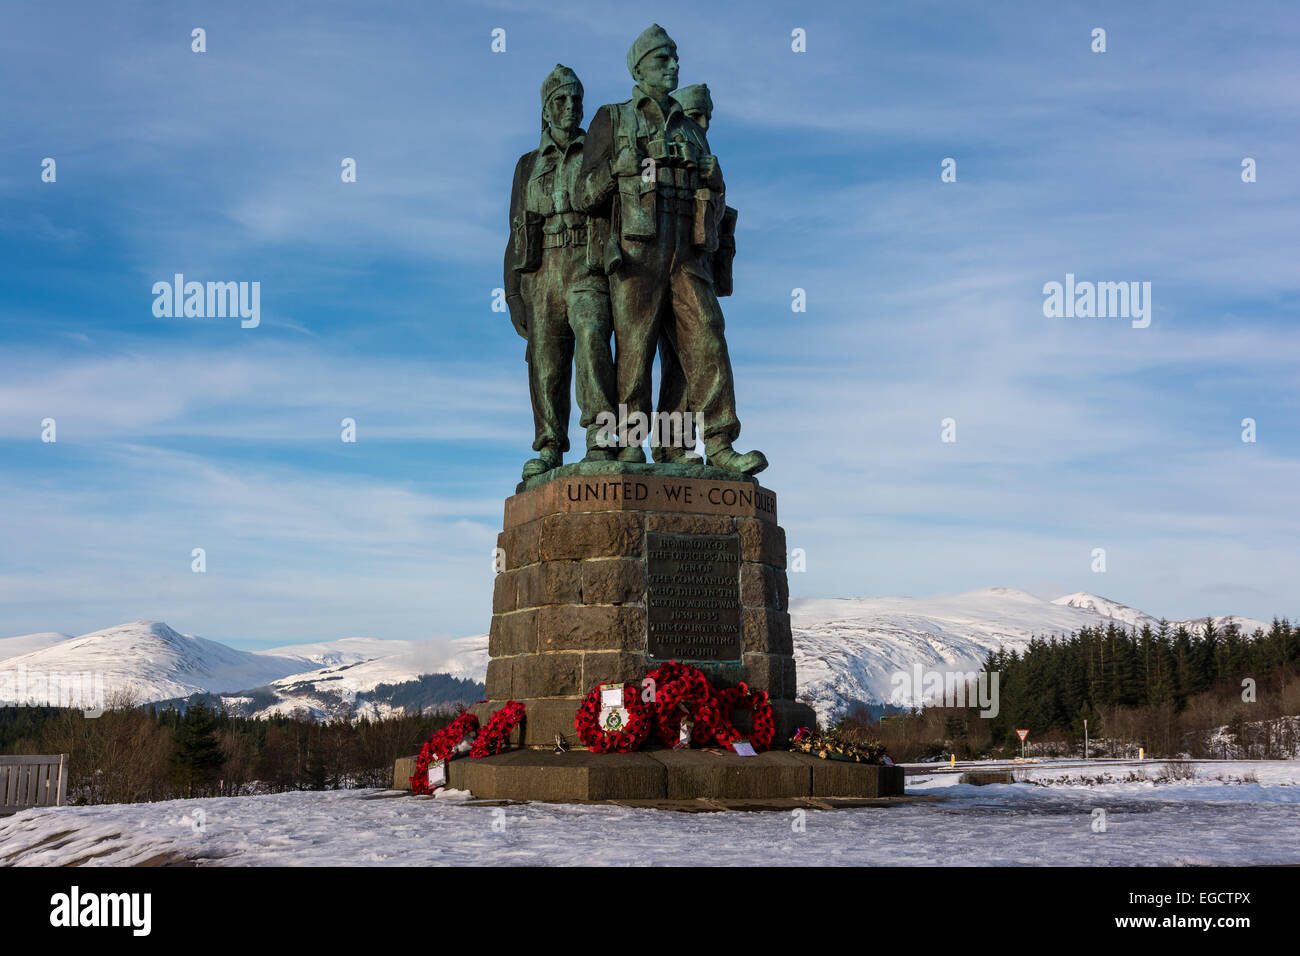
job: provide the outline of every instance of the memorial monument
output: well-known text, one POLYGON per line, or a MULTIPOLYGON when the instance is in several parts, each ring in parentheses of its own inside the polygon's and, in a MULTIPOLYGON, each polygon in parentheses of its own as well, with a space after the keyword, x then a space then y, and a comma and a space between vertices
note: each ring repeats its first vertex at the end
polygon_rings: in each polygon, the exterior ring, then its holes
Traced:
POLYGON ((720 795, 720 788, 758 797, 902 792, 889 768, 850 765, 855 774, 784 747, 798 727, 816 727, 813 709, 799 701, 789 613, 785 534, 778 522, 777 496, 754 477, 768 466, 763 453, 732 448, 740 433, 734 381, 717 294, 730 292, 736 211, 726 205, 721 166, 705 136, 713 105, 706 86, 691 87, 675 100, 679 66, 673 39, 656 24, 635 39, 625 59, 634 84, 631 99, 600 107, 583 133, 583 86, 574 70, 558 64, 541 85, 542 139, 516 163, 510 204, 510 235, 504 262, 507 304, 514 327, 524 339, 536 436, 515 494, 505 501, 490 632, 485 701, 470 709, 484 724, 510 700, 524 704, 522 723, 509 733, 516 751, 479 761, 451 761, 450 783, 494 796, 532 799, 720 795), (699 668, 714 687, 767 692, 775 726, 771 752, 755 758, 662 749, 645 753, 588 754, 575 733, 575 715, 587 694, 603 684, 639 686, 650 670, 673 661, 699 668), (585 457, 565 465, 571 380, 586 438, 585 457), (664 390, 652 410, 651 372, 658 351, 664 390), (723 782, 718 757, 744 766, 723 782), (697 431, 704 444, 704 459, 692 451, 697 431))

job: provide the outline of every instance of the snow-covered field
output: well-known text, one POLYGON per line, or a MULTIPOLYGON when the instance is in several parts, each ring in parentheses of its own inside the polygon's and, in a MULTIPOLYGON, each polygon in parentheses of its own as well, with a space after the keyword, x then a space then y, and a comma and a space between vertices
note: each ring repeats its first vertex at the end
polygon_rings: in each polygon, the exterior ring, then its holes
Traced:
MULTIPOLYGON (((375 791, 298 792, 260 797, 184 800, 150 804, 31 810, 0 821, 0 862, 12 865, 128 865, 150 860, 183 858, 205 865, 667 865, 699 860, 718 865, 1086 865, 1111 866, 1300 864, 1300 762, 1197 763, 1196 779, 1170 782, 968 786, 941 768, 908 778, 908 793, 941 799, 846 810, 686 813, 605 805, 477 804, 456 793, 430 798, 375 791), (1257 784, 1216 781, 1253 777, 1257 784)), ((1160 774, 1162 762, 1097 764, 1077 770, 1080 775, 1160 774)), ((1076 772, 1075 762, 1062 762, 1017 770, 1034 779, 1053 780, 1076 772)))

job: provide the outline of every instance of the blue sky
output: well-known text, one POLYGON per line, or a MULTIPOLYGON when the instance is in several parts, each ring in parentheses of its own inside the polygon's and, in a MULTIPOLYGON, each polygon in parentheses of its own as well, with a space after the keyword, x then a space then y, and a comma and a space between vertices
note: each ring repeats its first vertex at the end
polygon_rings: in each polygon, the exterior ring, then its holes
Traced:
POLYGON ((1005 584, 1048 597, 1084 589, 1172 618, 1225 613, 1297 616, 1300 462, 1298 225, 1300 221, 1300 18, 1291 4, 1263 3, 1229 14, 1221 4, 855 3, 659 3, 650 8, 592 3, 373 4, 0 3, 0 636, 54 629, 76 634, 143 617, 249 648, 358 635, 410 639, 487 631, 495 534, 532 438, 522 342, 490 301, 500 283, 510 177, 517 156, 537 145, 540 81, 557 61, 575 68, 586 86, 586 113, 630 95, 625 50, 653 18, 678 41, 682 83, 708 82, 717 108, 710 136, 739 214, 735 296, 724 301, 743 432, 737 447, 764 449, 790 546, 806 550, 807 573, 790 575, 792 596, 931 595, 1005 584), (179 271, 191 279, 261 282, 261 326, 242 330, 237 320, 155 318, 151 285, 179 271), (1044 318, 1042 286, 1069 273, 1091 281, 1150 281, 1155 308, 1146 330, 1121 319, 1044 318), (191 548, 207 550, 207 574, 190 572, 191 548), (342 157, 357 159, 358 182, 340 182, 342 157), (357 420, 358 442, 339 441, 341 418, 357 420), (207 53, 190 52, 192 28, 207 30, 207 53), (1092 28, 1107 29, 1107 52, 1090 52, 1092 28), (1241 182, 1242 158, 1256 159, 1258 182, 1241 182), (944 157, 957 160, 957 182, 939 181, 944 157), (944 417, 957 420, 957 442, 939 441, 944 417), (807 30, 807 53, 791 52, 792 29, 807 30), (57 182, 41 182, 42 158, 57 160, 57 182), (807 312, 791 312, 791 289, 806 289, 807 312), (45 417, 57 420, 57 443, 39 440, 45 417), (1257 420, 1258 441, 1240 441, 1244 417, 1257 420), (495 27, 506 30, 506 53, 490 52, 495 27), (1107 549, 1106 573, 1090 570, 1097 547, 1107 549))

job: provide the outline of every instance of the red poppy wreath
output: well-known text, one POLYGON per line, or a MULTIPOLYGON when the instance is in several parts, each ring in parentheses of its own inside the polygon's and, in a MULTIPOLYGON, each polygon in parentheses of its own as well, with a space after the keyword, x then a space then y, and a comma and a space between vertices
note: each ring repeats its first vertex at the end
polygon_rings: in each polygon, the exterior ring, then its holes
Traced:
POLYGON ((648 674, 647 678, 654 681, 654 707, 656 722, 655 735, 662 746, 676 746, 682 721, 687 718, 694 722, 691 740, 696 746, 703 746, 714 736, 716 724, 720 716, 720 701, 703 672, 695 667, 673 661, 662 665, 648 674))
POLYGON ((409 778, 414 794, 427 794, 431 792, 428 783, 428 769, 430 764, 438 760, 447 760, 459 743, 468 735, 479 729, 479 719, 468 711, 462 711, 450 724, 434 733, 430 740, 424 744, 416 761, 416 773, 409 778))
POLYGON ((737 687, 717 691, 720 702, 720 717, 716 725, 715 734, 720 745, 729 749, 737 741, 748 739, 756 752, 770 749, 775 733, 773 711, 767 691, 751 692, 743 681, 737 687), (733 723, 734 711, 738 709, 749 709, 752 714, 752 732, 748 735, 742 734, 733 723))
POLYGON ((522 720, 525 712, 524 704, 512 700, 493 713, 487 724, 479 733, 470 752, 471 758, 480 758, 499 754, 506 746, 510 734, 522 720))
POLYGON ((623 707, 627 714, 625 723, 616 709, 607 714, 606 726, 602 726, 600 717, 603 685, 598 685, 591 690, 575 714, 575 729, 582 742, 593 753, 625 753, 638 750, 648 737, 655 723, 652 707, 642 701, 638 685, 624 683, 623 688, 623 707))

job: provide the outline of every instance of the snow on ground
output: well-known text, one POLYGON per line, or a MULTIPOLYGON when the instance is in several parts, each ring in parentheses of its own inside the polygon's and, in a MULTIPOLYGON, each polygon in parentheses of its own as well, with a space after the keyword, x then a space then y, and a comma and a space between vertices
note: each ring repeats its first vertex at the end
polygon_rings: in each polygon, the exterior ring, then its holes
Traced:
MULTIPOLYGON (((936 771, 908 778, 908 792, 941 799, 838 811, 807 810, 802 831, 789 811, 690 813, 599 805, 518 804, 499 807, 467 802, 465 793, 416 798, 377 790, 313 792, 144 804, 31 810, 0 820, 0 862, 21 865, 125 865, 177 854, 206 865, 667 865, 701 861, 717 865, 1095 865, 1104 866, 1300 864, 1300 763, 1254 761, 1198 765, 1197 781, 1040 787, 1029 783, 976 787, 957 783, 958 775, 936 771), (1260 783, 1226 784, 1210 780, 1216 774, 1254 774, 1260 783), (1096 832, 1094 808, 1105 809, 1106 832, 1096 832)), ((1059 777, 1067 768, 1043 764, 1025 772, 1059 777)), ((1117 765, 1084 768, 1089 772, 1129 769, 1117 765)))

